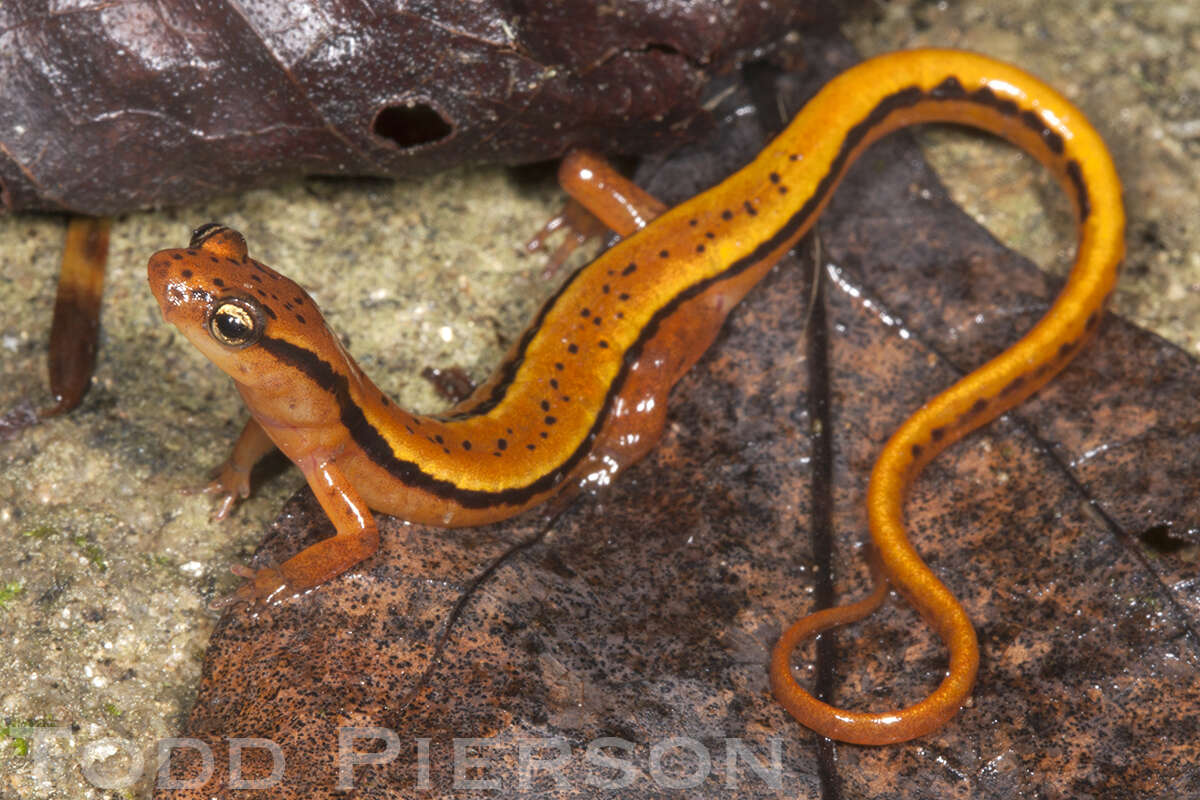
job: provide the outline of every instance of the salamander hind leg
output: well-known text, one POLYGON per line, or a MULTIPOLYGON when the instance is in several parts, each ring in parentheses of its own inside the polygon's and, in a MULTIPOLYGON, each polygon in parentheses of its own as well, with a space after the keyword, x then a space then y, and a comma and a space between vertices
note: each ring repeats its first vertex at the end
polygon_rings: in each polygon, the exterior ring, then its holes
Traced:
POLYGON ((557 272, 574 251, 590 239, 603 235, 610 230, 622 237, 626 237, 640 230, 667 210, 667 206, 618 172, 605 158, 586 150, 573 150, 563 160, 558 171, 558 182, 570 196, 562 212, 551 219, 525 245, 527 252, 533 253, 544 247, 548 237, 561 229, 566 231, 566 238, 549 257, 544 273, 548 278, 557 272))
POLYGON ((269 438, 259 423, 252 417, 245 425, 229 457, 215 469, 208 484, 199 490, 205 494, 216 495, 218 501, 213 511, 213 519, 226 519, 237 500, 248 498, 251 490, 250 476, 254 465, 275 448, 274 442, 269 438))

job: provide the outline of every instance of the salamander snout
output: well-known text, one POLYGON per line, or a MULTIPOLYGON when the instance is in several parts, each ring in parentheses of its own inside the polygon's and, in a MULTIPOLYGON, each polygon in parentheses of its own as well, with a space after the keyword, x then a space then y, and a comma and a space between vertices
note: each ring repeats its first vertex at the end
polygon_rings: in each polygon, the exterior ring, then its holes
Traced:
POLYGON ((169 322, 178 323, 176 313, 189 305, 190 301, 208 299, 197 296, 193 271, 187 267, 187 260, 182 250, 163 250, 152 255, 148 263, 147 276, 151 290, 159 304, 164 317, 169 322))
POLYGON ((151 290, 159 303, 165 319, 177 325, 184 324, 184 309, 205 312, 215 297, 225 293, 228 287, 241 283, 246 290, 254 289, 255 285, 244 280, 249 261, 245 241, 240 233, 218 223, 208 223, 195 230, 187 248, 166 249, 153 254, 148 261, 147 276, 151 290))

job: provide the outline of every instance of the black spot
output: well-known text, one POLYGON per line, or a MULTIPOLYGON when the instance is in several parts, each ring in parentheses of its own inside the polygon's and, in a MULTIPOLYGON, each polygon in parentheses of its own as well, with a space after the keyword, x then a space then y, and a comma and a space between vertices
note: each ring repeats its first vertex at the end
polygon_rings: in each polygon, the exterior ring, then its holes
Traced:
POLYGON ((547 415, 544 419, 545 425, 554 425, 557 421, 556 417, 551 415, 547 415))
POLYGON ((389 407, 390 403, 389 399, 385 396, 381 396, 380 401, 384 407, 389 407))
POLYGON ((721 212, 722 219, 728 221, 732 219, 733 215, 731 211, 726 209, 721 212))
POLYGON ((593 324, 599 326, 602 322, 602 318, 599 316, 595 316, 592 321, 593 321, 593 324))
POLYGON ((1015 378, 1001 390, 1000 395, 1007 395, 1015 392, 1027 381, 1027 376, 1023 374, 1015 378))
POLYGON ((966 92, 960 81, 954 76, 949 76, 931 90, 930 97, 936 100, 960 100, 966 97, 966 92))
POLYGON ((564 364, 561 362, 557 362, 553 365, 557 371, 563 371, 565 368, 564 364))
POLYGON ((919 458, 924 450, 920 444, 913 444, 911 448, 912 456, 915 458, 919 458))
POLYGON ((697 253, 701 253, 705 252, 705 245, 701 243, 702 244, 697 244, 695 249, 697 253))
POLYGON ((299 314, 296 314, 295 317, 298 322, 303 325, 307 323, 305 317, 299 314))
POLYGON ((939 441, 944 437, 945 433, 945 428, 941 426, 931 429, 931 436, 934 442, 939 441))
POLYGON ((265 304, 260 304, 265 314, 273 320, 278 319, 275 313, 269 305, 265 304))
POLYGON ((1012 99, 998 97, 989 87, 982 87, 971 94, 971 99, 983 105, 991 107, 1000 113, 1006 116, 1017 116, 1019 109, 1017 105, 1012 99))
POLYGON ((743 205, 748 215, 754 216, 758 213, 749 201, 745 201, 743 205))
POLYGON ((434 441, 435 441, 439 444, 444 444, 444 439, 441 434, 436 434, 434 437, 434 441))
POLYGON ((610 287, 607 283, 602 286, 602 291, 605 295, 606 294, 610 293, 610 287))
POLYGON ((502 451, 507 449, 508 444, 506 439, 500 437, 497 441, 497 448, 502 451))
POLYGON ((637 265, 634 263, 630 263, 621 271, 621 275, 627 276, 633 273, 637 269, 637 265))
POLYGON ((219 278, 213 278, 212 282, 215 287, 224 288, 225 284, 223 280, 219 278))
POLYGON ((609 347, 609 343, 605 340, 600 340, 598 343, 598 347, 603 348, 601 349, 606 349, 609 347))
POLYGON ((472 447, 471 441, 467 440, 462 440, 462 448, 465 450, 470 451, 472 447))
POLYGON ((575 355, 578 351, 578 347, 576 343, 572 343, 568 345, 568 352, 575 355))
POLYGON ((978 398, 972 405, 969 411, 973 414, 977 414, 980 413, 986 409, 988 404, 988 400, 984 398, 978 398))
POLYGON ((559 385, 557 379, 551 378, 549 382, 550 386, 554 389, 558 389, 559 385))
POLYGON ((659 252, 659 254, 660 258, 664 258, 664 259, 669 257, 669 251, 665 249, 664 249, 659 252))
POLYGON ((181 272, 182 277, 186 279, 190 279, 193 275, 193 271, 186 269, 181 272))
POLYGON ((540 405, 543 411, 549 411, 550 405, 547 400, 541 400, 540 405))
POLYGON ((773 171, 769 175, 769 180, 773 183, 778 184, 781 179, 779 174, 773 171))
POLYGON ((618 294, 618 299, 621 301, 627 301, 631 296, 627 293, 623 292, 618 294))
POLYGON ((590 316, 590 310, 587 308, 583 308, 580 315, 581 317, 586 318, 590 316))

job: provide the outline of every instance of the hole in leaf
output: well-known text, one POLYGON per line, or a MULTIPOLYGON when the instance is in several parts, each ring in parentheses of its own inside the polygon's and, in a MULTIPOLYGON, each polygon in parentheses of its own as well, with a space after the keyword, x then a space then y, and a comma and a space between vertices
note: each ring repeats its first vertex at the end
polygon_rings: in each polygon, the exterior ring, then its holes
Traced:
POLYGON ((1160 524, 1151 527, 1138 535, 1141 541, 1156 552, 1166 555, 1177 553, 1189 544, 1188 540, 1177 536, 1173 533, 1168 525, 1160 524))
POLYGON ((646 52, 655 52, 671 56, 679 56, 680 52, 677 48, 671 45, 663 43, 649 42, 642 49, 646 52))
POLYGON ((393 104, 384 107, 377 112, 372 123, 372 133, 391 142, 402 149, 406 149, 431 144, 447 137, 453 132, 453 127, 436 108, 424 102, 417 101, 400 104, 393 104))

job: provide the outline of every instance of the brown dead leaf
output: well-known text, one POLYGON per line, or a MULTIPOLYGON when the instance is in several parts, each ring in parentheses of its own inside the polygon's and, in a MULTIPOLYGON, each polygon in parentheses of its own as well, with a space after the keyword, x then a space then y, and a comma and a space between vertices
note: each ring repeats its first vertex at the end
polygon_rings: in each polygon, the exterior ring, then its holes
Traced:
POLYGON ((614 5, 581 0, 407 2, 398 4, 261 2, 243 3, 132 0, 81 5, 68 11, 32 2, 0 3, 0 211, 59 210, 103 216, 146 206, 194 203, 214 196, 307 174, 397 176, 432 172, 455 164, 481 162, 520 163, 556 157, 575 145, 628 154, 666 148, 705 128, 710 120, 697 101, 711 76, 782 45, 781 36, 798 28, 830 27, 840 16, 837 4, 790 0, 733 4, 712 0, 677 2, 626 0, 614 5))

